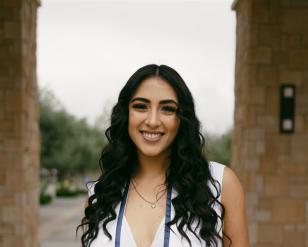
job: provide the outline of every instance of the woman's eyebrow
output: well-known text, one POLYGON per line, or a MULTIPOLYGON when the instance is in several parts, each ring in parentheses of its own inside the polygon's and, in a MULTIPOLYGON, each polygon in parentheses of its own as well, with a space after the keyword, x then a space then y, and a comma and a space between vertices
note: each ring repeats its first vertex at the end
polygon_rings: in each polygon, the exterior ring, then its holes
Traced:
POLYGON ((150 103, 150 100, 149 100, 145 98, 140 97, 136 97, 136 98, 131 99, 129 103, 132 103, 136 101, 142 101, 146 103, 150 103))
POLYGON ((160 104, 168 104, 172 103, 176 105, 178 105, 178 104, 175 100, 169 99, 165 99, 167 100, 162 100, 161 99, 160 104))
MULTIPOLYGON (((146 103, 150 103, 150 100, 142 97, 135 97, 137 98, 133 98, 132 101, 131 99, 129 103, 132 103, 136 101, 141 101, 146 103)), ((178 104, 175 100, 171 99, 165 99, 167 100, 162 100, 158 103, 163 104, 168 104, 172 103, 176 105, 178 105, 178 104)))

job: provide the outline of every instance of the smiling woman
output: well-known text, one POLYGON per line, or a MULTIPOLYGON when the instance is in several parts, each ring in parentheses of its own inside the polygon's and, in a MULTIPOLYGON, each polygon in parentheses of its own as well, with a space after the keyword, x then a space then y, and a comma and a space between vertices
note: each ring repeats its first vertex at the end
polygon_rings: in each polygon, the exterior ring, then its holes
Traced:
POLYGON ((175 247, 198 246, 225 246, 248 247, 248 238, 243 189, 232 170, 219 163, 207 161, 203 151, 204 139, 200 132, 200 124, 196 116, 194 102, 190 92, 180 75, 173 69, 165 65, 148 65, 141 68, 134 73, 121 91, 117 103, 112 110, 111 125, 106 132, 109 143, 102 152, 100 162, 102 173, 97 181, 89 184, 89 197, 83 220, 79 227, 83 226, 84 231, 81 240, 83 247, 113 246, 146 247, 171 246, 175 247))

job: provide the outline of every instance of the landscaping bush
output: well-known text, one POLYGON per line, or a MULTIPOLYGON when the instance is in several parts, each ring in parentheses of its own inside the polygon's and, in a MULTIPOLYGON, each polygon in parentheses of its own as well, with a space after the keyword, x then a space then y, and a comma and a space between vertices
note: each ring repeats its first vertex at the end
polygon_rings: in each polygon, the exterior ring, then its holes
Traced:
POLYGON ((87 192, 85 189, 82 189, 76 186, 73 185, 75 184, 66 179, 58 183, 56 189, 56 196, 59 197, 74 197, 79 195, 84 194, 87 192))
POLYGON ((52 202, 52 196, 48 194, 40 194, 39 200, 40 204, 40 205, 44 205, 48 204, 52 202))

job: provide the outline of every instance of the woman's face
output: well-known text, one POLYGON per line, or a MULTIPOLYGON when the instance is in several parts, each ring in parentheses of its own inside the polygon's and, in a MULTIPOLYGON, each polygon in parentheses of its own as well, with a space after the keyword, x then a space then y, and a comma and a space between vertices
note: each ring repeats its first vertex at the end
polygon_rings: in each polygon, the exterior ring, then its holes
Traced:
POLYGON ((172 87, 164 80, 158 77, 152 77, 145 80, 141 83, 132 97, 129 104, 129 115, 128 130, 130 137, 136 146, 139 154, 140 152, 146 156, 150 156, 167 155, 169 147, 174 140, 177 134, 180 122, 180 121, 177 115, 178 103, 177 95, 172 87))

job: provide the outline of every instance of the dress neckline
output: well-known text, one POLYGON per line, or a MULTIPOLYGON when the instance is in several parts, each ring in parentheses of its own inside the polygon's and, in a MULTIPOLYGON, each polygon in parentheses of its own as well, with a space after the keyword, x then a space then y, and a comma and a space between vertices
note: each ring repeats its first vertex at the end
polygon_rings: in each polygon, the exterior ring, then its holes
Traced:
MULTIPOLYGON (((154 237, 150 246, 152 247, 156 246, 154 245, 158 240, 157 241, 159 234, 162 229, 162 225, 163 226, 166 219, 166 214, 165 214, 162 219, 157 229, 156 230, 154 237)), ((134 247, 138 247, 132 231, 125 214, 126 212, 126 207, 124 207, 123 218, 127 227, 129 234, 130 237, 134 245, 134 247)), ((171 188, 171 199, 173 199, 176 194, 173 188, 171 188)), ((128 195, 127 195, 125 203, 126 204, 128 199, 128 195)), ((171 212, 172 210, 172 202, 171 204, 171 212)), ((168 200, 168 198, 165 199, 168 200)))
MULTIPOLYGON (((160 233, 162 229, 162 227, 165 221, 165 216, 164 216, 161 221, 161 222, 158 227, 155 233, 154 237, 150 246, 152 247, 157 246, 156 241, 157 243, 158 239, 160 233)), ((131 240, 132 240, 134 247, 138 247, 132 231, 130 226, 125 215, 123 217, 128 231, 127 231, 131 240)))

